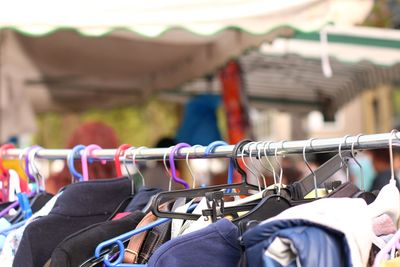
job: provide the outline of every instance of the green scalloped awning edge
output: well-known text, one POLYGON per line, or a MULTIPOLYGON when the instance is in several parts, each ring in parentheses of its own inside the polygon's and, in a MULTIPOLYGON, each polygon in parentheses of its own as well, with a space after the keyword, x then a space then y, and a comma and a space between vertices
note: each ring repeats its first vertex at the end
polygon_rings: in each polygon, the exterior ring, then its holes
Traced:
MULTIPOLYGON (((328 43, 334 43, 349 44, 366 46, 377 47, 400 49, 400 40, 396 40, 392 39, 393 40, 383 38, 367 37, 352 36, 348 35, 333 33, 328 33, 328 43)), ((308 32, 296 31, 292 39, 306 40, 311 41, 320 41, 320 32, 308 32)))
MULTIPOLYGON (((384 68, 390 68, 395 67, 398 65, 400 65, 400 61, 396 61, 391 64, 384 64, 368 59, 354 60, 350 60, 337 56, 329 55, 329 58, 334 60, 345 65, 354 65, 364 63, 370 64, 377 67, 384 68)), ((305 60, 321 60, 321 56, 306 56, 300 53, 297 53, 293 52, 288 54, 292 55, 297 56, 305 60)), ((262 54, 265 56, 276 57, 278 58, 283 56, 283 54, 278 55, 276 54, 262 54)))
POLYGON ((39 32, 37 31, 29 31, 24 29, 24 27, 12 26, 4 26, 0 25, 0 30, 11 30, 25 36, 34 37, 41 37, 64 31, 73 31, 82 36, 87 37, 105 37, 117 31, 125 31, 143 37, 151 39, 152 38, 157 38, 173 30, 182 30, 199 37, 206 37, 218 35, 220 33, 229 30, 236 30, 250 35, 259 36, 267 35, 277 30, 286 28, 294 31, 292 32, 308 34, 321 29, 327 25, 333 25, 329 22, 312 29, 305 29, 289 24, 281 24, 272 26, 267 28, 261 32, 256 32, 244 27, 234 26, 226 26, 209 33, 201 33, 186 27, 178 26, 171 26, 154 35, 145 33, 128 27, 111 27, 104 30, 95 31, 94 29, 83 29, 75 27, 61 26, 56 26, 39 32))

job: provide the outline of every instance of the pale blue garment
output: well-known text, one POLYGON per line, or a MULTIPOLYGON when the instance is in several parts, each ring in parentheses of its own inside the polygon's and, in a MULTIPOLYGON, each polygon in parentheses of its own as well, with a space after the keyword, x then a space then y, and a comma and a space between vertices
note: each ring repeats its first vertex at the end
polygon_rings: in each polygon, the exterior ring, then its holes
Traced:
MULTIPOLYGON (((372 160, 369 156, 364 154, 361 154, 357 156, 357 160, 360 164, 362 167, 363 174, 364 178, 364 181, 365 191, 370 191, 372 188, 372 186, 376 173, 374 169, 372 160)), ((352 160, 350 160, 349 163, 350 172, 355 178, 355 184, 361 188, 361 178, 362 180, 360 167, 352 160)))
MULTIPOLYGON (((11 225, 5 218, 1 218, 0 221, 0 232, 4 230, 9 228, 11 225)), ((1 251, 4 245, 5 239, 6 239, 6 235, 0 235, 0 251, 1 251)))

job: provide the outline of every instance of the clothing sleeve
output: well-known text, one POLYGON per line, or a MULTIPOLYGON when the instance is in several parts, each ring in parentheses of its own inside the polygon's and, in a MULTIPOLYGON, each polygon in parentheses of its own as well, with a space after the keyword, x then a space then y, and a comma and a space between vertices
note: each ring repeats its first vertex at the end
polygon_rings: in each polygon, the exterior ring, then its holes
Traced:
POLYGON ((34 267, 34 262, 32 254, 32 250, 30 242, 29 233, 28 229, 27 228, 24 232, 22 239, 20 243, 14 259, 13 265, 11 266, 16 267, 34 267))

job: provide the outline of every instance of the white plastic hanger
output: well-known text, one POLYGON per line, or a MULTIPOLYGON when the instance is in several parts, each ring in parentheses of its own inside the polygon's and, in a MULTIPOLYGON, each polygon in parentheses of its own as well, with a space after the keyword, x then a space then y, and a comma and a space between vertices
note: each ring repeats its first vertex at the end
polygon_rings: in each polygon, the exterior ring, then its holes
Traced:
POLYGON ((393 133, 397 139, 396 133, 397 135, 398 131, 396 130, 392 130, 389 140, 389 150, 390 160, 391 174, 391 178, 388 184, 383 187, 380 191, 375 201, 368 205, 368 210, 371 216, 371 218, 375 218, 385 213, 390 216, 394 223, 397 224, 400 214, 400 194, 398 189, 396 186, 396 182, 394 174, 393 153, 392 143, 393 139, 393 133))

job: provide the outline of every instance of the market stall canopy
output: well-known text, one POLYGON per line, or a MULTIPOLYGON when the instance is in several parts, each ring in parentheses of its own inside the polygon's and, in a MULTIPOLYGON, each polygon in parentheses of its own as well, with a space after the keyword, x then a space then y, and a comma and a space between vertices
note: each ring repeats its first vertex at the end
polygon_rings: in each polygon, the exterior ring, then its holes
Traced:
POLYGON ((225 64, 228 59, 240 55, 244 50, 258 45, 264 41, 271 41, 278 36, 289 36, 296 31, 305 32, 318 29, 330 22, 344 26, 362 22, 372 8, 373 0, 355 0, 351 1, 335 0, 287 0, 283 1, 267 0, 236 0, 214 1, 208 0, 186 1, 181 0, 169 1, 140 1, 126 0, 104 1, 57 1, 44 0, 40 1, 0 1, 0 28, 4 29, 3 34, 2 64, 16 67, 34 101, 36 111, 57 110, 80 110, 92 107, 111 107, 143 102, 145 98, 162 89, 174 88, 189 80, 214 71, 225 64), (18 55, 20 66, 16 63, 18 55))
MULTIPOLYGON (((396 30, 359 27, 329 27, 322 30, 322 39, 320 32, 300 33, 295 34, 291 39, 277 38, 271 43, 265 43, 258 49, 249 52, 239 58, 243 71, 244 84, 251 102, 255 105, 261 107, 276 108, 280 110, 294 112, 308 112, 314 110, 320 110, 328 116, 332 116, 335 111, 354 98, 363 90, 376 88, 378 85, 400 81, 400 31, 396 30)), ((211 84, 202 78, 193 82, 188 83, 179 90, 170 90, 163 93, 164 97, 176 101, 181 101, 192 95, 207 91, 220 93, 220 86, 217 78, 211 84)))

